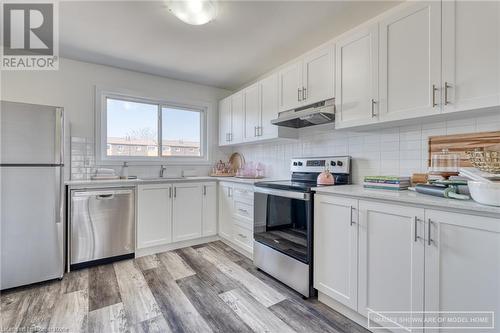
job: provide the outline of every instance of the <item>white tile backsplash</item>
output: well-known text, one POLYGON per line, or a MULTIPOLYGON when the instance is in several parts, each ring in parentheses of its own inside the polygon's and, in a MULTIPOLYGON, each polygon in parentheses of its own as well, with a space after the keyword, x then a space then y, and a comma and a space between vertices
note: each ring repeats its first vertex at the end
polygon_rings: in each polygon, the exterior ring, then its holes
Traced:
POLYGON ((266 165, 266 176, 274 178, 289 178, 289 160, 294 157, 303 156, 338 155, 351 155, 353 159, 353 182, 361 183, 364 176, 371 174, 394 175, 408 176, 416 172, 426 172, 428 160, 428 136, 500 130, 500 108, 497 114, 490 114, 483 116, 436 122, 428 121, 412 125, 379 129, 358 131, 334 131, 330 129, 320 129, 316 131, 312 128, 301 130, 299 141, 275 142, 263 144, 237 147, 234 150, 244 154, 247 161, 260 161, 266 165))

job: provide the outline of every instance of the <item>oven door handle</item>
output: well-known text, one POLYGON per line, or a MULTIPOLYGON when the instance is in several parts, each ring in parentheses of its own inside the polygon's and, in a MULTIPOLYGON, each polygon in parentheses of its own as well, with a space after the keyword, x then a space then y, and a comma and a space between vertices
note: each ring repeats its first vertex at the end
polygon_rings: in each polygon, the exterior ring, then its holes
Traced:
POLYGON ((256 193, 260 193, 277 196, 301 200, 306 201, 310 201, 311 199, 311 194, 302 192, 293 191, 281 190, 273 189, 258 187, 254 187, 254 192, 256 193))

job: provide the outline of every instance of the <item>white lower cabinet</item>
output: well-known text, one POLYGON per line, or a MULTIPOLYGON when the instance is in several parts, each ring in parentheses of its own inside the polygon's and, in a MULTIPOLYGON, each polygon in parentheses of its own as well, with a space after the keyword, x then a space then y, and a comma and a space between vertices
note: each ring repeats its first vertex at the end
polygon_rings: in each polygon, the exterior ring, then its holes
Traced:
MULTIPOLYGON (((388 204, 370 200, 318 194, 315 198, 314 265, 314 287, 321 293, 365 317, 374 318, 386 317, 384 325, 394 332, 402 331, 444 333, 471 331, 440 327, 446 312, 455 311, 468 313, 482 311, 485 318, 491 318, 491 311, 496 319, 500 314, 500 218, 488 217, 428 209, 395 203, 388 204), (389 320, 396 317, 403 318, 406 322, 389 320), (415 323, 411 329, 410 321, 415 323)), ((478 325, 491 325, 491 321, 478 325)))
POLYGON ((220 182, 219 187, 219 235, 249 253, 253 253, 253 190, 252 186, 241 184, 225 182, 220 182))
POLYGON ((202 236, 202 185, 198 183, 186 183, 184 184, 174 184, 173 189, 174 193, 172 214, 173 216, 173 242, 198 238, 202 236))
POLYGON ((137 211, 137 250, 155 246, 165 245, 176 242, 189 240, 217 234, 217 186, 216 182, 199 183, 195 182, 185 182, 187 183, 161 184, 152 184, 140 185, 136 188, 138 192, 137 199, 138 204, 137 211))
POLYGON ((358 245, 357 200, 353 199, 320 195, 315 195, 315 202, 314 250, 316 266, 314 264, 314 287, 320 291, 352 309, 357 310, 358 245))
MULTIPOLYGON (((500 304, 500 219, 444 212, 433 210, 426 210, 425 275, 425 311, 479 311, 494 312, 496 321, 495 328, 499 328, 500 304)), ((437 329, 428 328, 425 332, 464 332, 465 330, 435 328, 437 329)), ((485 329, 481 331, 489 331, 485 329)))
POLYGON ((171 243, 172 239, 172 188, 171 184, 150 184, 148 185, 139 185, 137 189, 138 193, 137 240, 137 248, 139 249, 171 243))
POLYGON ((203 206, 202 213, 203 211, 202 222, 202 236, 212 236, 217 234, 217 184, 214 182, 202 184, 203 188, 203 200, 202 202, 203 206))

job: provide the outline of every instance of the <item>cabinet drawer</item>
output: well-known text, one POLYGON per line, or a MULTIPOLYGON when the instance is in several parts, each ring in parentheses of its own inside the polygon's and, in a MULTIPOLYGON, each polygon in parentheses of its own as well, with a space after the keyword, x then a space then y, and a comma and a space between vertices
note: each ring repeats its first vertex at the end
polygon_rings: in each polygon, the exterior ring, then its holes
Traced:
POLYGON ((233 239, 235 243, 245 248, 250 251, 252 251, 253 247, 253 231, 241 225, 237 224, 236 224, 234 225, 233 226, 233 239))
POLYGON ((243 186, 235 186, 234 189, 234 199, 238 201, 245 202, 245 203, 253 205, 254 197, 253 189, 251 187, 243 186))
POLYGON ((234 203, 234 213, 235 217, 240 218, 244 218, 253 221, 253 204, 249 204, 245 202, 235 200, 234 203))

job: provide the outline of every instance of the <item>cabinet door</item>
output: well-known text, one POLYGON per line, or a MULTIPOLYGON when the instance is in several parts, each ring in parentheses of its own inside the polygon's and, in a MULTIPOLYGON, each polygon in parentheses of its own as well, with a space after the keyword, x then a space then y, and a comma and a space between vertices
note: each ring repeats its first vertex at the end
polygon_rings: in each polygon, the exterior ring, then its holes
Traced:
MULTIPOLYGON (((430 210, 426 210, 425 282, 425 311, 481 311, 494 312, 496 321, 500 313, 500 219, 490 218, 430 210)), ((463 332, 471 330, 463 330, 439 328, 435 329, 426 328, 426 332, 463 332)), ((491 322, 484 324, 491 327, 491 322)), ((498 323, 494 326, 498 328, 498 323)))
POLYGON ((137 187, 138 191, 137 226, 137 248, 140 249, 152 246, 167 244, 172 241, 172 189, 171 185, 159 184, 160 185, 140 185, 137 187))
POLYGON ((238 143, 242 142, 244 138, 245 123, 244 104, 243 95, 243 91, 241 91, 231 96, 231 101, 232 123, 232 131, 230 137, 230 144, 238 143))
POLYGON ((258 136, 258 131, 260 128, 261 115, 260 94, 260 88, 259 83, 256 83, 251 86, 247 88, 243 91, 244 99, 245 123, 245 141, 251 141, 255 140, 258 136))
POLYGON ((378 121, 378 23, 372 26, 354 33, 340 40, 336 44, 336 115, 335 119, 336 123, 336 127, 347 127, 355 125, 360 125, 372 123, 378 121))
POLYGON ((231 98, 229 97, 224 99, 219 102, 219 145, 226 145, 230 143, 230 137, 232 130, 232 121, 231 102, 231 98))
POLYGON ((314 271, 314 288, 356 311, 357 307, 358 255, 358 233, 357 200, 331 196, 315 195, 314 249, 315 258, 314 271))
POLYGON ((220 236, 227 239, 231 239, 233 232, 232 228, 233 206, 232 194, 233 190, 231 185, 227 183, 220 183, 219 186, 219 232, 220 236))
POLYGON ((436 1, 426 2, 409 2, 400 10, 380 22, 380 120, 392 120, 412 118, 439 113, 440 107, 441 55, 441 2, 436 1))
POLYGON ((290 110, 296 108, 302 104, 303 97, 302 84, 302 61, 298 61, 279 71, 278 75, 279 101, 279 111, 285 111, 290 110))
POLYGON ((444 112, 458 111, 500 105, 500 2, 496 1, 443 1, 443 93, 444 112))
POLYGON ((202 237, 202 185, 198 183, 173 184, 173 241, 181 241, 202 237))
MULTIPOLYGON (((359 283, 358 312, 368 317, 368 312, 401 311, 417 311, 412 317, 422 320, 424 289, 424 254, 423 227, 424 211, 423 209, 364 201, 359 201, 359 283)), ((393 330, 400 333, 401 328, 393 330)), ((369 318, 373 318, 373 312, 369 318)), ((407 327, 407 323, 401 326, 407 327)))
POLYGON ((278 117, 278 74, 274 74, 260 81, 261 95, 261 109, 262 111, 260 128, 258 132, 259 136, 263 138, 268 138, 277 137, 278 133, 278 126, 271 124, 271 120, 272 120, 278 117))
POLYGON ((203 195, 202 228, 202 236, 211 236, 217 234, 217 186, 216 182, 209 183, 203 184, 203 195))
POLYGON ((312 52, 304 57, 303 64, 303 81, 302 85, 303 91, 303 104, 310 104, 324 100, 334 98, 334 45, 328 45, 323 48, 312 52))

